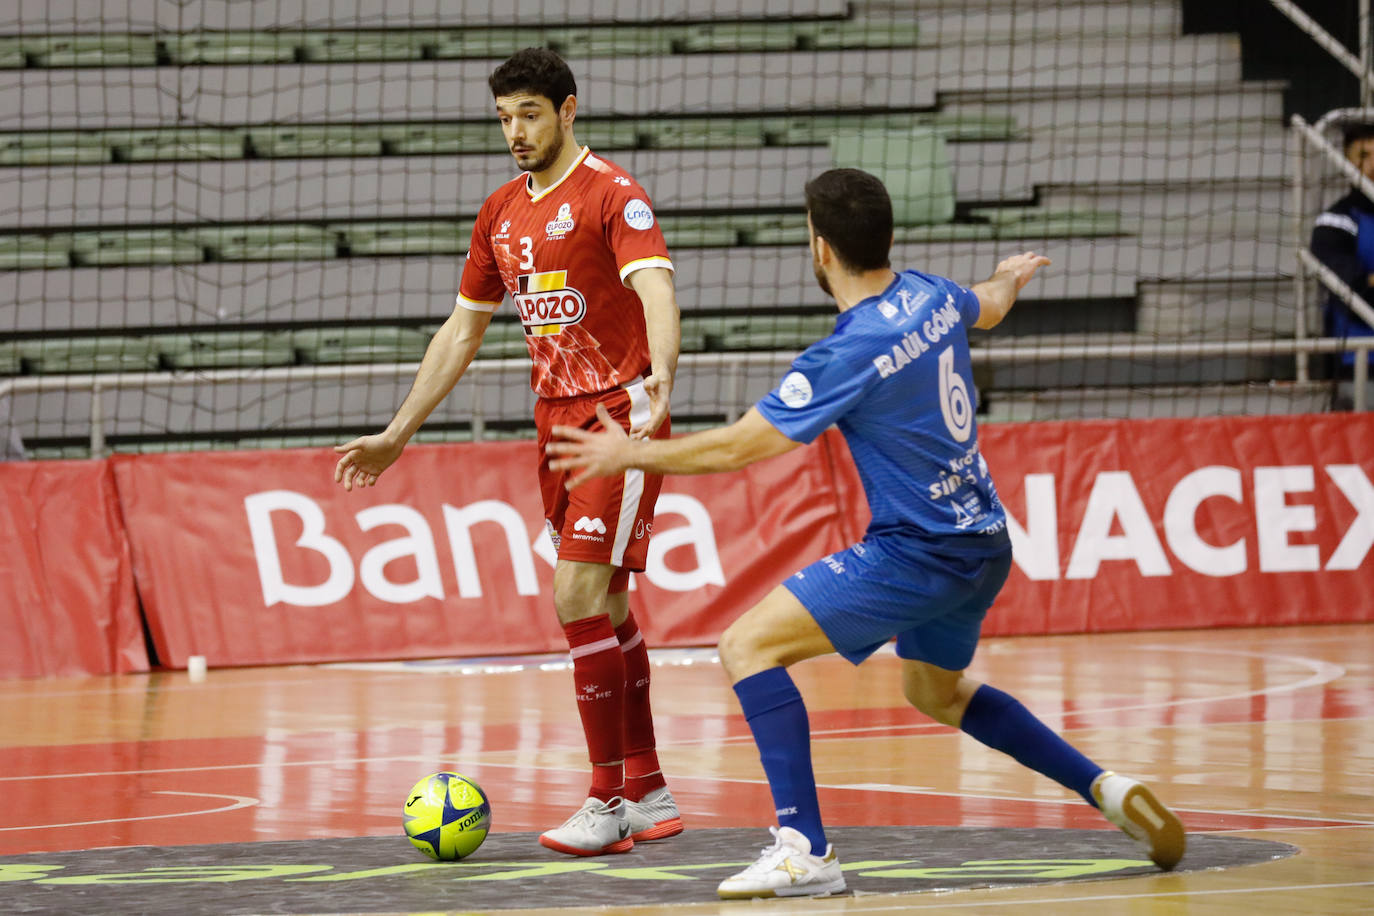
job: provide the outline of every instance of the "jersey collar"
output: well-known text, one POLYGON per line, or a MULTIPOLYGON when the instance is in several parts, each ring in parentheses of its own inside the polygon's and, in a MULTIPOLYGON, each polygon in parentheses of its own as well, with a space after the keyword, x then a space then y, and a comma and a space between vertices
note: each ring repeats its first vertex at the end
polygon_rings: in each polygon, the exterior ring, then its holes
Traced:
POLYGON ((525 190, 532 203, 537 202, 552 192, 568 179, 590 153, 589 147, 584 146, 578 156, 559 179, 542 191, 535 193, 531 186, 531 176, 526 174, 525 183, 525 190))

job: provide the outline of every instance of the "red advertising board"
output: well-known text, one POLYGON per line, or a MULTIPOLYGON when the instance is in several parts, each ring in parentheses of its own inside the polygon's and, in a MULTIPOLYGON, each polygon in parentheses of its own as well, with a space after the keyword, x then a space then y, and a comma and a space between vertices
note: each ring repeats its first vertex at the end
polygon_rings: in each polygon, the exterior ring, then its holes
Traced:
POLYGON ((0 473, 0 632, 0 678, 119 673, 148 669, 148 661, 135 592, 129 553, 109 466, 101 461, 7 462, 0 473))
MULTIPOLYGON (((15 637, 0 645, 0 676, 120 671, 146 668, 137 600, 162 663, 180 667, 194 653, 220 665, 559 651, 566 645, 551 606, 553 547, 543 530, 532 442, 412 446, 375 488, 346 493, 331 480, 335 457, 329 449, 124 456, 105 462, 11 464, 0 477, 0 614, 15 637)), ((1011 578, 984 626, 988 635, 1374 620, 1374 414, 1011 424, 984 427, 982 445, 1007 510, 1016 557, 1011 578)), ((868 518, 863 493, 840 436, 832 430, 814 444, 732 474, 671 478, 663 489, 646 571, 636 577, 631 602, 652 646, 709 645, 732 620, 794 570, 859 538, 868 518)))
POLYGON ((1016 560, 1010 581, 984 627, 985 634, 1044 633, 1374 620, 1374 414, 1262 417, 1231 417, 1188 420, 1088 421, 992 426, 983 429, 982 446, 1010 517, 1016 560))
MULTIPOLYGON (((205 655, 211 665, 553 651, 567 647, 551 606, 553 549, 544 528, 535 475, 537 457, 533 442, 412 446, 376 487, 346 493, 331 479, 335 457, 328 449, 159 455, 114 459, 145 613, 161 662, 180 667, 191 654, 205 655)), ((856 534, 843 514, 833 482, 833 435, 776 461, 732 474, 672 480, 661 495, 646 572, 636 577, 632 605, 652 645, 709 644, 730 620, 793 570, 799 557, 814 558, 856 534)))

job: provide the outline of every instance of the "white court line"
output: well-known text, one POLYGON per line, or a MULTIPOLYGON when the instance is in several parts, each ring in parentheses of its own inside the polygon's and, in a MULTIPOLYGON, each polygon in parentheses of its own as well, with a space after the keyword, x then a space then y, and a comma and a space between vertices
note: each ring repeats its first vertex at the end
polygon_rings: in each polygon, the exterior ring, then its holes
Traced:
MULTIPOLYGON (((1057 799, 938 791, 922 787, 864 783, 860 784, 818 784, 817 788, 854 791, 885 791, 897 794, 927 794, 947 797, 1062 805, 1074 803, 1074 798, 1057 799)), ((1341 826, 1316 827, 1232 828, 1225 830, 1201 831, 1207 833, 1328 829, 1345 829, 1349 827, 1374 827, 1374 820, 1362 821, 1345 818, 1242 812, 1214 809, 1174 808, 1181 812, 1217 816, 1236 816, 1318 822, 1341 826)), ((0 781, 35 780, 182 773, 263 768, 259 762, 192 767, 0 777, 0 781)), ((275 767, 308 767, 387 762, 434 762, 435 756, 418 754, 355 758, 335 758, 324 760, 283 761, 275 767)), ((482 767, 564 773, 581 773, 585 771, 582 766, 566 767, 472 760, 467 763, 472 768, 482 767)), ((682 776, 678 779, 694 779, 706 782, 767 785, 766 779, 752 779, 711 776, 682 776)), ((235 806, 196 813, 212 813, 246 805, 235 806)), ((164 792, 168 794, 209 795, 205 793, 164 792)), ((207 797, 243 798, 225 795, 207 797)), ((152 817, 185 816, 181 815, 157 815, 152 817)), ((23 828, 0 828, 6 830, 23 828)))
POLYGON ((0 827, 0 831, 33 830, 91 825, 203 815, 228 811, 254 806, 260 803, 259 799, 251 797, 195 792, 160 790, 151 794, 192 796, 197 797, 230 799, 234 802, 228 805, 210 809, 163 814, 125 817, 56 824, 40 824, 9 827, 0 827))
MULTIPOLYGON (((1068 904, 1099 901, 1157 900, 1168 898, 1188 898, 1200 896, 1327 890, 1357 887, 1374 887, 1374 880, 1336 883, 1169 891, 1145 891, 1130 893, 1051 897, 1024 897, 1013 900, 988 900, 961 902, 949 902, 947 893, 938 901, 927 902, 914 899, 917 894, 904 894, 902 904, 866 906, 865 902, 868 898, 835 898, 837 902, 842 900, 848 905, 837 908, 821 906, 813 909, 789 908, 781 912, 788 914, 833 914, 843 909, 861 913, 893 911, 962 909, 992 907, 1013 907, 1031 909, 1047 904, 1068 904)), ((1037 885, 1030 885, 1016 888, 1022 891, 1037 885)), ((815 903, 823 904, 826 898, 816 898, 815 903)))

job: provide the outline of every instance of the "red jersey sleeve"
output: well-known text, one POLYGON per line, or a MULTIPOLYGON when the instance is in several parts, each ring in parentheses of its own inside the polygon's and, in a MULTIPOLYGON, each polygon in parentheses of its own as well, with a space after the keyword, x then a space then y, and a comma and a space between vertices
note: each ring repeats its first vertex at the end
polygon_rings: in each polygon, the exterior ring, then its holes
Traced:
POLYGON ((468 253, 463 268, 457 300, 457 305, 476 311, 493 312, 500 306, 507 292, 495 257, 490 231, 491 222, 490 218, 491 202, 490 197, 481 210, 475 223, 468 253))
POLYGON ((671 271, 675 270, 648 194, 637 183, 623 174, 618 176, 610 183, 612 190, 604 198, 602 220, 607 243, 614 256, 621 282, 625 284, 630 274, 645 267, 660 267, 671 271))

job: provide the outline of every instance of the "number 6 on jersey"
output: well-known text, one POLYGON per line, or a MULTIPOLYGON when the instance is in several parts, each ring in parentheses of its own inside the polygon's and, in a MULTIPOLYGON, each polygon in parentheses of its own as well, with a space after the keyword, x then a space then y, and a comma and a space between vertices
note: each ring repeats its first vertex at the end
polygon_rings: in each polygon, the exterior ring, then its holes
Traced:
POLYGON ((954 359, 954 347, 948 346, 939 355, 939 398, 941 412, 945 423, 954 440, 961 443, 969 440, 973 427, 973 411, 969 390, 962 376, 955 370, 954 359))

